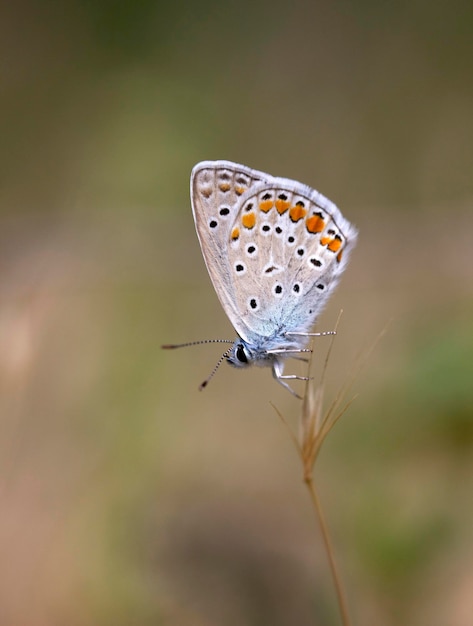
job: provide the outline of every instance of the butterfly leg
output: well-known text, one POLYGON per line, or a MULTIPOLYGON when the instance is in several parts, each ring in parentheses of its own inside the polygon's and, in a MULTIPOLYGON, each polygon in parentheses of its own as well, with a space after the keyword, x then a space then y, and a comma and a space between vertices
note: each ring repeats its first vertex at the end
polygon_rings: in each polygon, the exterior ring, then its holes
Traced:
POLYGON ((336 331, 323 331, 321 332, 308 333, 306 332, 286 332, 285 331, 284 336, 288 337, 289 336, 316 337, 334 335, 338 334, 337 333, 336 331))
POLYGON ((297 360, 304 361, 302 362, 308 363, 309 359, 299 356, 292 356, 294 355, 304 353, 310 353, 314 352, 310 348, 304 349, 286 349, 277 349, 269 350, 268 353, 269 354, 279 355, 278 354, 288 355, 297 360))
POLYGON ((312 353, 312 349, 308 348, 302 348, 304 349, 298 348, 293 349, 287 348, 282 348, 280 349, 276 349, 268 350, 267 353, 270 354, 281 354, 286 355, 293 354, 308 353, 312 353))
POLYGON ((302 380, 306 381, 309 380, 308 377, 303 377, 295 375, 283 375, 283 364, 279 361, 275 360, 273 363, 273 376, 276 380, 292 394, 299 399, 303 398, 293 390, 284 380, 302 380))

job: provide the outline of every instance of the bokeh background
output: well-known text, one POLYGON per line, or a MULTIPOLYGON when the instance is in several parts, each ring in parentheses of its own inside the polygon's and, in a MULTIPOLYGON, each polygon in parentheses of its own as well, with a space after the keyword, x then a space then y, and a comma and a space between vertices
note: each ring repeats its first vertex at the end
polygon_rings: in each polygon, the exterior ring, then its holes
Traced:
MULTIPOLYGON (((272 381, 269 370, 235 371, 224 365, 203 394, 196 390, 222 352, 217 345, 163 353, 161 343, 234 336, 207 277, 191 217, 188 186, 191 166, 203 159, 228 159, 312 185, 331 198, 360 229, 359 244, 340 287, 320 321, 319 329, 332 329, 341 308, 345 309, 330 362, 327 401, 352 373, 357 354, 366 352, 381 329, 390 327, 353 386, 358 398, 327 440, 316 473, 355 625, 471 626, 473 622, 473 104, 473 4, 467 0, 396 2, 242 0, 186 2, 75 0, 65 3, 20 0, 0 8, 0 624, 17 626, 155 624, 183 626, 338 625, 333 587, 294 448, 269 402, 273 402, 296 429, 300 404, 272 381)), ((323 361, 327 339, 316 343, 316 363, 323 361)))

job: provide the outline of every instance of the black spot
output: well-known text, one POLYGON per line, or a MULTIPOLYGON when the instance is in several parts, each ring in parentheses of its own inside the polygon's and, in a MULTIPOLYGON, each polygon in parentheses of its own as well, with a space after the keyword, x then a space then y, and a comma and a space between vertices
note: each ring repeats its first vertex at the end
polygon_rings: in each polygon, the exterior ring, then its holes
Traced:
POLYGON ((247 363, 248 361, 247 357, 244 351, 243 345, 239 344, 237 347, 236 352, 236 356, 239 361, 243 363, 247 363))
POLYGON ((247 183, 246 179, 242 178, 243 177, 238 177, 236 180, 237 183, 241 185, 246 185, 247 183))
POLYGON ((320 290, 324 290, 325 288, 325 286, 324 285, 319 283, 319 284, 315 286, 320 290))
POLYGON ((303 201, 300 200, 296 202, 296 206, 305 207, 305 205, 303 201))
POLYGON ((304 255, 305 251, 303 248, 299 248, 297 251, 297 254, 302 257, 304 255))
POLYGON ((271 266, 265 270, 265 273, 270 273, 277 269, 275 265, 271 266))
POLYGON ((270 193, 265 193, 262 197, 263 200, 268 200, 272 198, 270 197, 272 197, 270 193))
POLYGON ((246 210, 247 212, 252 210, 253 208, 253 203, 248 203, 245 208, 245 212, 246 210))
POLYGON ((295 293, 299 293, 300 291, 300 285, 296 283, 295 285, 294 283, 293 290, 295 293))
POLYGON ((314 210, 312 214, 319 217, 319 218, 324 219, 324 217, 323 213, 319 212, 316 212, 314 210))
POLYGON ((320 267, 322 264, 323 263, 319 260, 314 258, 311 258, 310 260, 313 265, 317 267, 320 267))
POLYGON ((253 254, 254 253, 256 249, 255 246, 251 245, 249 247, 248 245, 247 251, 249 254, 253 254))
POLYGON ((275 229, 276 233, 281 234, 282 232, 282 231, 281 227, 277 226, 275 229))
POLYGON ((341 236, 337 234, 335 237, 336 240, 342 241, 342 240, 341 236))
POLYGON ((226 207, 222 207, 219 212, 221 216, 225 216, 229 214, 230 213, 230 209, 226 207))
POLYGON ((266 232, 270 231, 270 226, 266 224, 267 225, 263 225, 262 228, 262 230, 266 232))
POLYGON ((278 198, 284 201, 286 201, 288 197, 286 194, 282 193, 281 192, 278 196, 278 198))
POLYGON ((288 242, 290 243, 294 243, 295 239, 293 236, 289 236, 288 238, 288 242))
POLYGON ((256 309, 257 307, 257 303, 256 299, 252 298, 250 301, 250 306, 252 309, 256 309))
POLYGON ((244 270, 244 266, 241 264, 237 264, 235 267, 236 271, 238 272, 242 272, 244 270))
POLYGON ((211 220, 209 224, 210 228, 214 228, 217 227, 218 224, 216 220, 211 220))
POLYGON ((274 289, 275 293, 277 294, 281 294, 282 292, 282 286, 279 284, 277 284, 274 289))
POLYGON ((329 235, 333 235, 335 234, 335 230, 331 229, 330 229, 327 231, 329 235))
POLYGON ((226 181, 230 179, 230 174, 227 172, 222 172, 220 175, 220 179, 226 181))

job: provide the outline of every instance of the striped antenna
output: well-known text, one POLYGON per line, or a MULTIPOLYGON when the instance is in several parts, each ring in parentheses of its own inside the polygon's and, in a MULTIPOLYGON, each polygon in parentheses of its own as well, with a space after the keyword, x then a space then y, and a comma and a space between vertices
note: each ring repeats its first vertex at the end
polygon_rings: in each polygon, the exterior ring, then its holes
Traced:
POLYGON ((199 387, 199 390, 202 391, 213 377, 221 364, 228 356, 233 348, 229 348, 219 359, 212 371, 210 375, 208 376, 206 380, 203 381, 199 387))
MULTIPOLYGON (((203 340, 190 342, 179 344, 165 344, 160 347, 163 349, 174 349, 204 344, 215 343, 219 343, 234 344, 236 340, 212 339, 203 340)), ((199 387, 199 390, 202 391, 213 377, 221 364, 228 356, 233 348, 229 347, 219 359, 217 363, 213 369, 210 375, 203 381, 199 387)))
POLYGON ((179 344, 165 344, 160 347, 163 349, 174 349, 191 346, 212 343, 228 343, 233 344, 236 340, 213 339, 209 339, 205 340, 201 340, 179 344))

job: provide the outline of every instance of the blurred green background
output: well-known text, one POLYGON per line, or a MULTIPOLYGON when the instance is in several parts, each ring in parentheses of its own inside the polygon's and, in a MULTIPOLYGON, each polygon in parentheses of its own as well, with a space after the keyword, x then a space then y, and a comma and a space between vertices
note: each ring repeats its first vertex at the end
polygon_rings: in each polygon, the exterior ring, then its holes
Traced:
MULTIPOLYGON (((268 401, 272 400, 296 428, 300 405, 263 370, 235 371, 224 365, 203 394, 196 389, 222 353, 218 345, 162 353, 160 343, 234 336, 210 284, 193 227, 188 190, 191 166, 203 159, 228 159, 312 185, 331 198, 360 230, 359 244, 340 287, 320 321, 319 329, 332 329, 341 307, 344 313, 330 364, 328 397, 349 377, 357 353, 366 351, 390 319, 389 330, 354 385, 359 396, 327 441, 316 469, 355 625, 471 626, 473 611, 473 176, 473 4, 465 0, 397 2, 297 1, 182 2, 79 0, 61 3, 20 0, 0 7, 0 405, 0 624, 29 626, 74 625, 278 626, 339 624, 329 572, 292 444, 268 401)), ((315 347, 321 362, 327 343, 320 340, 315 347)))

